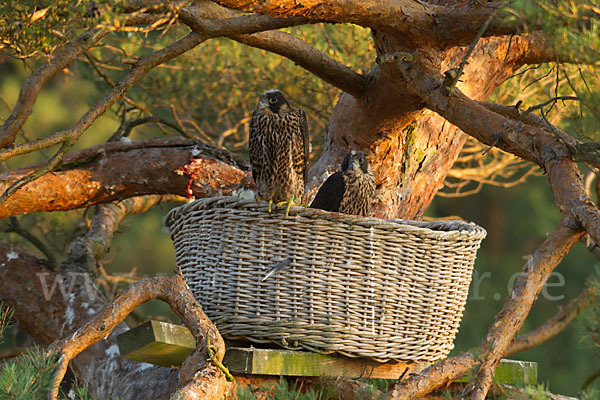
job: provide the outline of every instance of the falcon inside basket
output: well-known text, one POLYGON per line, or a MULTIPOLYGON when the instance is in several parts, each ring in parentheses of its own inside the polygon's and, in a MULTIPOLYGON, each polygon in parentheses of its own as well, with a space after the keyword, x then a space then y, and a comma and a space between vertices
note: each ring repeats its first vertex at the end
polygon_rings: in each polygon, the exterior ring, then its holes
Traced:
POLYGON ((430 362, 445 357, 452 348, 467 297, 476 252, 487 231, 475 224, 458 221, 423 222, 356 217, 293 206, 287 221, 280 209, 268 214, 266 204, 232 197, 219 197, 196 201, 174 209, 168 215, 166 222, 175 245, 177 261, 191 289, 209 317, 217 326, 224 337, 262 342, 273 342, 291 349, 303 348, 325 353, 337 352, 349 356, 369 357, 379 361, 430 362), (291 259, 281 271, 265 280, 265 275, 275 264, 291 259))

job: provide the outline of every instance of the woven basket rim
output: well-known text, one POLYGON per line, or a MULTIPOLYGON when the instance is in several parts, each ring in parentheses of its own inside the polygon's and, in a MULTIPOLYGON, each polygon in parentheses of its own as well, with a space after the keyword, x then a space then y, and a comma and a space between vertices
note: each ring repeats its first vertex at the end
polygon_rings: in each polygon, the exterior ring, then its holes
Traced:
MULTIPOLYGON (((372 217, 364 217, 297 206, 292 206, 289 212, 289 219, 307 223, 306 219, 313 220, 327 220, 333 222, 370 228, 375 228, 413 234, 424 237, 431 237, 437 239, 454 239, 458 236, 467 236, 473 239, 484 239, 488 232, 482 227, 472 222, 467 222, 459 220, 446 220, 424 221, 401 219, 383 219, 372 217)), ((198 199, 173 209, 166 215, 165 224, 171 233, 179 220, 187 213, 199 210, 224 209, 233 209, 265 213, 266 217, 284 219, 284 209, 273 209, 271 214, 268 214, 268 203, 230 196, 218 196, 207 198, 198 199)))
POLYGON ((268 203, 234 197, 214 197, 197 200, 171 210, 165 221, 175 245, 177 262, 189 286, 207 314, 225 337, 245 339, 262 343, 275 343, 283 347, 372 358, 378 361, 431 362, 445 356, 451 350, 464 308, 477 249, 488 232, 475 224, 462 221, 421 221, 368 218, 293 206, 287 220, 281 207, 268 214, 268 203), (285 256, 293 261, 290 267, 266 280, 264 275, 285 256))

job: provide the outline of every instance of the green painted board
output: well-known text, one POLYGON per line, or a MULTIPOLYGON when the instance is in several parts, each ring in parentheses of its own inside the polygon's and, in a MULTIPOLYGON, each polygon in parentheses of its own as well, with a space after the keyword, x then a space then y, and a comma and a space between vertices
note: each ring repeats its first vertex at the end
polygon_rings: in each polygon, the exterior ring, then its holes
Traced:
POLYGON ((223 362, 233 373, 242 374, 300 376, 342 376, 352 378, 373 378, 398 379, 400 376, 418 372, 429 365, 421 363, 379 363, 365 358, 352 358, 335 355, 326 355, 305 351, 296 351, 276 349, 236 348, 228 348, 223 362))
MULTIPOLYGON (((423 363, 379 363, 365 358, 350 358, 338 355, 325 355, 307 351, 290 351, 292 350, 228 347, 223 362, 233 374, 242 374, 300 376, 334 376, 394 379, 420 371, 429 365, 423 363)), ((118 336, 118 343, 121 355, 126 358, 163 366, 179 366, 195 348, 195 340, 186 327, 159 321, 149 321, 118 336)), ((537 384, 537 363, 503 359, 496 371, 494 382, 520 386, 537 384)), ((463 383, 469 378, 462 378, 463 383)))
POLYGON ((159 321, 149 321, 122 334, 118 335, 117 340, 120 352, 123 357, 134 360, 168 367, 181 365, 185 359, 196 348, 195 339, 186 327, 159 321))
MULTIPOLYGON (((515 386, 520 386, 537 385, 537 379, 538 367, 537 362, 531 362, 506 359, 502 359, 496 370, 493 381, 500 384, 507 384, 515 386)), ((458 380, 460 382, 468 382, 470 378, 464 377, 458 380)))

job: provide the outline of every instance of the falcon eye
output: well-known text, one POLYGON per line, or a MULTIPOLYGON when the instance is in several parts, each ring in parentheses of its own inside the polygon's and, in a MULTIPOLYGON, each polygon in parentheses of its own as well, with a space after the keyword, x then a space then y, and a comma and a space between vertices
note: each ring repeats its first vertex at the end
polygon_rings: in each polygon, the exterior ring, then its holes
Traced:
POLYGON ((360 157, 359 161, 361 164, 364 163, 365 160, 364 157, 360 157))
POLYGON ((273 97, 269 99, 269 102, 273 104, 277 103, 277 98, 273 97))

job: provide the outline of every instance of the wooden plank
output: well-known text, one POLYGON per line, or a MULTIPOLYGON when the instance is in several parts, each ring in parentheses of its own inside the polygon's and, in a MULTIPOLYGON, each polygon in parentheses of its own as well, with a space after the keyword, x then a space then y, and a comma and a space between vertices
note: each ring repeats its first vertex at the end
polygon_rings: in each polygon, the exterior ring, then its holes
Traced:
POLYGON ((117 340, 120 352, 123 357, 134 360, 168 367, 181 365, 185 359, 195 348, 195 339, 186 327, 159 321, 149 321, 118 336, 117 340))
MULTIPOLYGON (((279 349, 272 349, 229 347, 226 352, 223 362, 233 374, 243 374, 299 376, 335 376, 392 379, 397 379, 401 376, 416 373, 428 366, 426 363, 378 363, 369 359, 344 357, 339 355, 326 355, 305 351, 294 351, 279 349)), ((195 348, 195 340, 186 327, 159 321, 149 321, 117 337, 121 355, 126 358, 163 366, 179 366, 195 348)), ((502 359, 494 378, 495 382, 518 386, 533 385, 537 383, 537 363, 502 359)), ((468 381, 468 376, 460 381, 468 381)))
POLYGON ((429 365, 424 363, 379 363, 365 358, 352 358, 335 355, 326 355, 305 351, 297 351, 274 349, 244 348, 228 348, 223 363, 235 374, 242 374, 298 376, 342 376, 352 378, 372 378, 397 379, 403 375, 419 372, 429 365))
MULTIPOLYGON (((503 384, 507 384, 515 386, 522 386, 536 385, 537 381, 538 367, 537 362, 532 362, 506 359, 502 359, 496 370, 493 380, 496 383, 503 384)), ((460 382, 468 382, 470 377, 464 377, 458 380, 460 382)))

